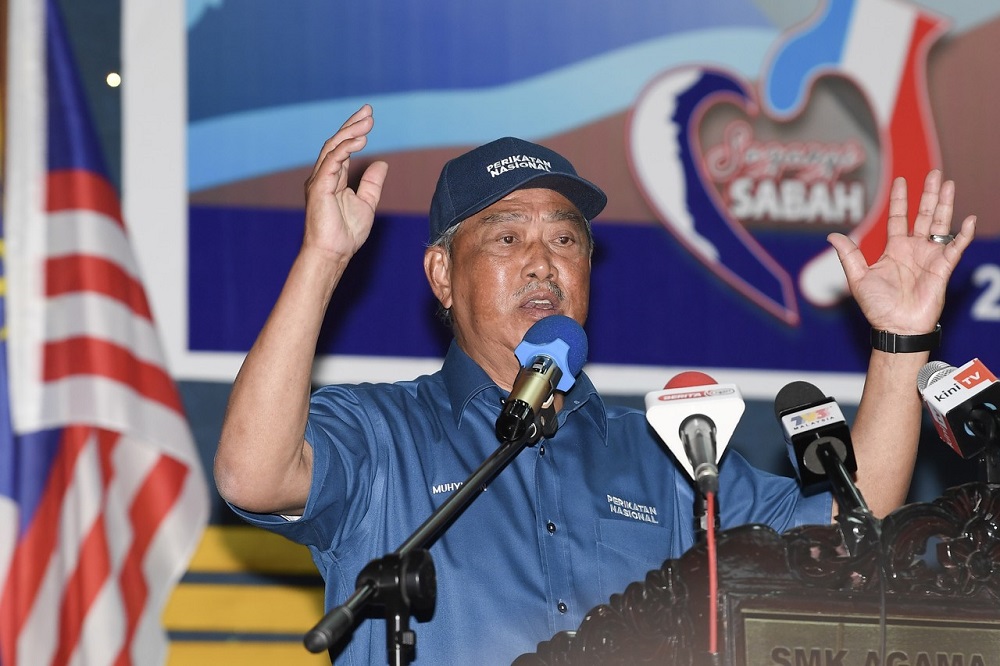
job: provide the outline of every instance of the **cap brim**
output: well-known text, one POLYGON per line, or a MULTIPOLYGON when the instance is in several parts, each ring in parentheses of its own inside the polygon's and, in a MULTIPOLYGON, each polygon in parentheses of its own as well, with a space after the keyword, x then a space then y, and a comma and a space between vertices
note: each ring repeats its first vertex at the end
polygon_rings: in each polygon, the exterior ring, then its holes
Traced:
POLYGON ((567 198, 589 222, 595 218, 606 206, 607 196, 600 188, 585 179, 571 174, 543 172, 520 181, 508 189, 495 192, 471 205, 462 211, 456 213, 447 226, 436 236, 440 237, 444 232, 500 200, 515 190, 529 188, 546 188, 558 192, 567 198))

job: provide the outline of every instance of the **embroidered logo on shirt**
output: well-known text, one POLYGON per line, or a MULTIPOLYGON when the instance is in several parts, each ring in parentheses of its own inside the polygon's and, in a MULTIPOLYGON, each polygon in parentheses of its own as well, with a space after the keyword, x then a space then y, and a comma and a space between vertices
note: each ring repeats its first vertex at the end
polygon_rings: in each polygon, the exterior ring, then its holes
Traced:
POLYGON ((451 482, 449 483, 445 483, 434 485, 432 487, 432 494, 449 493, 457 490, 464 485, 464 482, 451 482))
POLYGON ((627 517, 638 521, 659 524, 656 507, 636 503, 608 494, 607 498, 609 510, 613 513, 627 517))

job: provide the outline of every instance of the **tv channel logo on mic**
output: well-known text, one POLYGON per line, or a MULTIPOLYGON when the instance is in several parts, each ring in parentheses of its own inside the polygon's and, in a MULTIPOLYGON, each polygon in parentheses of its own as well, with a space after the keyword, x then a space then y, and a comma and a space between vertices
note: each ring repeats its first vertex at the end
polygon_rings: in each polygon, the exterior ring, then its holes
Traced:
POLYGON ((791 413, 781 417, 790 434, 795 434, 831 423, 845 422, 846 420, 836 401, 825 404, 809 407, 803 410, 791 413))
POLYGON ((707 398, 717 398, 736 395, 738 392, 735 387, 722 385, 717 385, 713 387, 701 389, 666 389, 658 394, 655 399, 661 402, 692 399, 707 398))
POLYGON ((992 393, 1000 389, 997 379, 993 374, 977 357, 942 377, 934 379, 921 390, 921 397, 928 409, 941 439, 962 456, 966 454, 954 431, 955 427, 961 428, 966 406, 973 405, 973 398, 988 391, 992 393))

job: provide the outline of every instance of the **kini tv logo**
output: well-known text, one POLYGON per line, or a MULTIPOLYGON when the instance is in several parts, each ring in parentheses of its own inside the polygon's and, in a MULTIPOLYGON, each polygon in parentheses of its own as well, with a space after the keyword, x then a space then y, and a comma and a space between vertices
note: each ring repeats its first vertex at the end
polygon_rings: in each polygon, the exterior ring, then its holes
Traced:
MULTIPOLYGON (((849 293, 837 256, 825 239, 832 230, 850 235, 870 264, 880 256, 885 244, 891 179, 901 175, 911 183, 921 183, 927 172, 940 161, 927 98, 924 68, 927 51, 946 28, 942 20, 911 4, 885 0, 828 0, 805 25, 781 35, 755 81, 728 69, 691 64, 666 71, 650 82, 637 100, 628 120, 629 157, 634 179, 652 211, 688 252, 729 286, 791 327, 800 325, 799 295, 814 306, 833 306, 849 293), (791 233, 803 242, 796 258, 771 254, 753 233, 791 233)), ((909 207, 916 211, 921 187, 911 187, 909 207)))
POLYGON ((967 389, 971 389, 984 382, 992 382, 996 381, 996 377, 976 358, 970 366, 970 367, 957 373, 954 377, 955 381, 967 389))
POLYGON ((933 393, 929 397, 938 403, 952 402, 958 394, 978 393, 981 388, 985 388, 983 384, 988 385, 998 381, 991 371, 977 358, 957 370, 950 375, 952 383, 947 387, 933 393))
POLYGON ((927 407, 939 436, 954 450, 967 459, 980 455, 986 445, 994 441, 997 407, 1000 402, 1000 384, 992 373, 977 358, 956 369, 942 363, 943 369, 927 378, 928 382, 921 391, 921 397, 927 407))

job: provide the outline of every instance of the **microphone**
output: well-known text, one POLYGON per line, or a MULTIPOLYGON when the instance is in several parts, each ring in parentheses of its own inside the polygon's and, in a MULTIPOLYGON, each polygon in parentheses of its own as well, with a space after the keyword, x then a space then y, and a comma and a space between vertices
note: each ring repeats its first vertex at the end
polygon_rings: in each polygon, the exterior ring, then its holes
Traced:
POLYGON ((554 435, 555 419, 544 425, 552 432, 540 433, 535 419, 543 407, 549 407, 556 390, 566 392, 572 387, 586 360, 588 352, 588 343, 586 335, 581 326, 573 319, 564 315, 553 315, 537 321, 528 330, 514 352, 522 366, 516 378, 510 393, 497 420, 495 430, 497 438, 502 442, 517 442, 528 436, 536 441, 541 434, 554 435))
POLYGON ((648 393, 645 398, 647 420, 703 494, 718 491, 718 462, 727 446, 744 411, 745 405, 738 389, 734 384, 719 384, 711 377, 703 373, 691 371, 678 374, 668 382, 663 390, 648 393))
POLYGON ((824 396, 818 388, 808 382, 796 381, 788 384, 779 391, 775 399, 774 409, 790 451, 790 455, 801 485, 805 488, 827 480, 828 476, 819 454, 822 444, 829 444, 849 472, 855 472, 857 468, 849 427, 839 406, 833 398, 824 396))
POLYGON ((928 362, 918 373, 917 386, 941 439, 959 454, 968 459, 978 456, 987 446, 1000 444, 1000 410, 1000 381, 976 358, 957 369, 941 361, 928 362))
POLYGON ((850 432, 840 407, 833 398, 824 396, 818 388, 808 382, 796 381, 787 385, 779 391, 775 399, 775 413, 782 427, 801 486, 805 488, 827 479, 839 510, 836 519, 840 527, 845 546, 852 555, 857 556, 863 543, 876 543, 881 528, 864 500, 851 475, 857 468, 850 432))

